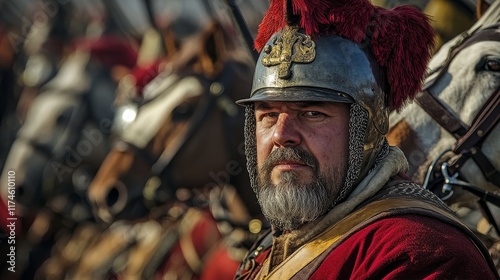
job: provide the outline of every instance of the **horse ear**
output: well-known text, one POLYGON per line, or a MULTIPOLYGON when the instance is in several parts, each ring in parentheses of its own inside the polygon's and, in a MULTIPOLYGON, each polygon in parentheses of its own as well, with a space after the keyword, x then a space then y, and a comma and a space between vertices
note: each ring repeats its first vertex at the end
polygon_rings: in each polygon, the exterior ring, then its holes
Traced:
POLYGON ((486 11, 491 5, 491 4, 486 1, 482 0, 477 0, 476 7, 476 15, 478 19, 481 18, 486 11))
POLYGON ((180 41, 171 28, 167 28, 163 33, 163 38, 165 49, 165 57, 168 58, 173 57, 179 52, 180 48, 180 41))
POLYGON ((217 23, 213 23, 205 30, 203 38, 204 47, 201 51, 198 58, 202 68, 204 74, 210 77, 216 76, 221 70, 224 63, 225 58, 227 51, 227 47, 225 41, 225 37, 221 26, 217 23))

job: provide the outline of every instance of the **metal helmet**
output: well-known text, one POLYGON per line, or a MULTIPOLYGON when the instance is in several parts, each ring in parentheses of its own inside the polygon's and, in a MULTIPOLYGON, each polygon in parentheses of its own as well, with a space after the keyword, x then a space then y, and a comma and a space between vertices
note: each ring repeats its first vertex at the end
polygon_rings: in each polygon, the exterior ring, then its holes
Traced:
POLYGON ((256 42, 256 48, 261 51, 256 67, 250 98, 237 101, 239 105, 249 105, 247 111, 246 137, 248 168, 253 181, 251 185, 256 186, 256 168, 255 123, 252 105, 254 101, 317 101, 350 103, 350 117, 349 162, 346 181, 337 203, 345 198, 352 189, 387 152, 388 148, 385 135, 388 131, 388 114, 391 109, 398 109, 419 90, 430 54, 433 34, 425 16, 415 8, 405 7, 388 17, 388 10, 373 6, 368 0, 346 1, 333 0, 325 5, 326 1, 301 1, 272 0, 268 11, 261 24, 256 42), (420 25, 411 30, 396 24, 408 25, 408 22, 420 25), (422 46, 415 49, 406 49, 408 43, 416 46, 419 39, 422 46), (328 19, 335 19, 330 23, 324 23, 328 19), (398 42, 389 42, 389 37, 398 42), (279 15, 285 17, 281 21, 279 15))
POLYGON ((286 26, 283 30, 274 34, 268 42, 261 53, 255 69, 251 98, 239 100, 239 105, 257 101, 314 101, 356 103, 366 110, 368 114, 368 124, 364 139, 364 165, 371 165, 379 151, 388 129, 388 115, 389 109, 386 102, 384 90, 384 79, 382 71, 366 47, 341 37, 337 36, 320 37, 313 41, 310 36, 306 35, 296 27, 286 26))

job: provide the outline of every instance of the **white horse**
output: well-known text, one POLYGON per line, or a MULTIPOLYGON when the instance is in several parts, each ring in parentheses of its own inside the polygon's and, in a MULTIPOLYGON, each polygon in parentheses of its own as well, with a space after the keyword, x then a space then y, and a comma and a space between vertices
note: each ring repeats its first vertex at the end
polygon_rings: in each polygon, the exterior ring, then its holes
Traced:
MULTIPOLYGON (((10 150, 2 173, 1 188, 1 197, 7 206, 8 194, 14 193, 17 214, 22 216, 35 214, 38 209, 44 207, 56 197, 64 197, 67 205, 58 205, 62 207, 73 207, 72 203, 87 205, 85 201, 85 192, 86 188, 110 147, 109 136, 114 115, 113 100, 116 85, 111 76, 109 70, 93 62, 88 52, 82 51, 68 56, 62 64, 57 75, 42 88, 30 107, 23 125, 18 132, 16 139, 10 150), (7 185, 8 177, 15 173, 15 188, 10 193, 7 185)), ((74 209, 59 209, 61 213, 76 221, 91 218, 90 209, 78 207, 77 208, 85 211, 70 212, 74 209)))
POLYGON ((484 105, 496 97, 498 102, 500 82, 500 1, 497 0, 477 22, 465 33, 456 37, 444 45, 434 56, 428 66, 430 71, 425 83, 425 92, 421 93, 422 97, 421 101, 411 103, 400 113, 393 112, 390 116, 391 129, 387 137, 391 144, 400 146, 407 156, 410 166, 409 174, 418 182, 428 186, 433 173, 427 170, 432 161, 447 160, 451 158, 457 159, 459 155, 465 154, 473 156, 465 160, 459 159, 460 169, 451 166, 436 164, 445 173, 441 180, 445 180, 444 189, 435 190, 451 205, 470 227, 496 241, 499 233, 494 230, 500 220, 500 205, 495 203, 485 203, 484 198, 492 198, 488 202, 496 201, 499 197, 495 195, 500 189, 500 180, 497 180, 500 170, 500 125, 498 125, 498 103, 492 105, 490 117, 493 121, 489 130, 479 129, 471 132, 482 144, 474 142, 472 146, 462 150, 444 153, 447 149, 460 147, 456 140, 467 141, 467 135, 462 136, 468 129, 473 128, 484 105), (484 174, 483 169, 473 157, 481 152, 489 162, 491 170, 498 172, 489 177, 484 174), (434 103, 428 95, 431 95, 451 113, 447 114, 438 111, 434 114, 437 119, 441 119, 440 123, 431 117, 434 103), (481 212, 476 204, 476 203, 487 204, 496 221, 483 219, 481 212), (451 131, 461 126, 463 131, 458 130, 455 137, 451 131), (475 194, 463 190, 471 188, 479 191, 475 194), (489 33, 487 38, 478 38, 479 34, 489 33), (477 194, 484 195, 480 198, 477 194))

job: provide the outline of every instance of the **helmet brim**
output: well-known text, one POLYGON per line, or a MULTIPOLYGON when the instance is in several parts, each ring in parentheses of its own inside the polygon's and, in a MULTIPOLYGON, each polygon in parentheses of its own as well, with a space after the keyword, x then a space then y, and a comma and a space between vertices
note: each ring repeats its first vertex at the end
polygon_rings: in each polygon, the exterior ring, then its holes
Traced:
POLYGON ((258 101, 279 102, 327 102, 350 103, 354 102, 350 96, 344 93, 335 91, 328 89, 305 87, 290 87, 288 88, 263 88, 257 91, 249 98, 236 101, 238 105, 246 106, 258 101))

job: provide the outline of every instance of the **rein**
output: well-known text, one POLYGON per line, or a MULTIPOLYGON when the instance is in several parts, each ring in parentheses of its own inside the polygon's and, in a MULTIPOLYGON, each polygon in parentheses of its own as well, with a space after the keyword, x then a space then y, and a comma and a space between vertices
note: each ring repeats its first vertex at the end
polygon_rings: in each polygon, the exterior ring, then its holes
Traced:
POLYGON ((480 41, 489 40, 500 41, 500 35, 497 31, 500 25, 497 24, 470 34, 465 32, 455 46, 451 48, 448 58, 444 64, 432 74, 439 70, 434 79, 427 83, 422 91, 415 98, 416 103, 434 119, 439 125, 445 129, 457 139, 456 143, 452 146, 452 151, 459 156, 450 166, 450 171, 454 173, 458 172, 468 158, 473 158, 488 181, 498 186, 500 179, 500 172, 494 167, 481 150, 481 146, 488 135, 498 123, 500 119, 500 86, 496 89, 481 109, 470 127, 465 124, 458 118, 454 112, 450 111, 446 105, 432 94, 429 89, 445 72, 451 62, 460 51, 469 46, 480 41))

